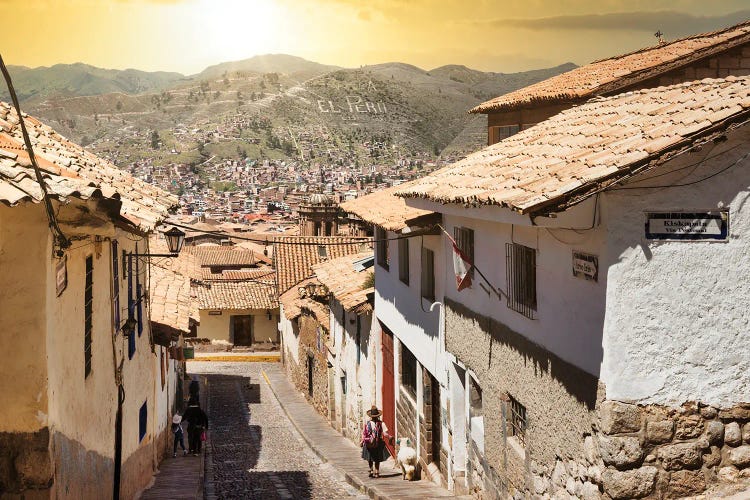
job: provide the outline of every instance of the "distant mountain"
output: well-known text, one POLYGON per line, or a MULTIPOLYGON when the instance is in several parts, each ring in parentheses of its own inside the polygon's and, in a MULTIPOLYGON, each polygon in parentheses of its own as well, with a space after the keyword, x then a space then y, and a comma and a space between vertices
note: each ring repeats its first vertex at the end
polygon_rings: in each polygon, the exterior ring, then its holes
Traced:
POLYGON ((17 90, 24 96, 36 96, 26 103, 26 110, 42 118, 61 133, 124 165, 146 158, 158 164, 187 163, 197 168, 205 162, 235 158, 296 160, 308 165, 355 162, 361 166, 391 164, 400 158, 431 157, 438 154, 457 158, 486 144, 486 117, 466 114, 468 110, 483 101, 529 85, 576 67, 570 63, 551 68, 509 74, 479 71, 459 65, 444 66, 428 71, 409 64, 394 62, 349 69, 328 66, 285 55, 269 55, 215 65, 187 78, 175 73, 139 73, 136 79, 83 65, 75 65, 80 79, 66 78, 26 68, 15 68, 17 90), (149 138, 155 129, 160 135, 162 147, 153 149, 149 138), (144 93, 132 91, 151 85, 144 93), (33 83, 41 75, 50 77, 33 83), (106 85, 113 91, 101 93, 106 85))
MULTIPOLYGON (((30 68, 22 66, 8 66, 18 96, 21 101, 33 100, 38 101, 51 96, 88 96, 119 92, 129 94, 136 94, 160 90, 174 84, 185 77, 181 73, 163 72, 148 72, 132 69, 120 70, 104 69, 81 63, 59 64, 49 67, 30 68)), ((10 97, 4 84, 0 88, 0 99, 6 100, 10 97)))
POLYGON ((268 54, 256 56, 248 59, 217 64, 208 67, 193 77, 198 79, 215 78, 238 73, 278 73, 288 75, 295 75, 311 77, 339 69, 339 67, 312 62, 302 58, 284 54, 268 54))

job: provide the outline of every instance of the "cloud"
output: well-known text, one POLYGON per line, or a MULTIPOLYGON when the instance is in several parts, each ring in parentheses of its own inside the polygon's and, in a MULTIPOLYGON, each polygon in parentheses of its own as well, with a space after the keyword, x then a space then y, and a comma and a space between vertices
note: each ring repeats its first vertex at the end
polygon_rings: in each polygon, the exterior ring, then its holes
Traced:
POLYGON ((516 28, 541 31, 546 30, 589 30, 612 31, 643 31, 652 33, 661 30, 667 39, 671 39, 696 33, 711 31, 742 22, 750 19, 750 10, 743 10, 720 16, 698 16, 682 12, 672 11, 646 12, 629 12, 602 14, 568 15, 538 18, 510 19, 498 19, 483 21, 475 21, 474 24, 490 26, 497 28, 516 28))

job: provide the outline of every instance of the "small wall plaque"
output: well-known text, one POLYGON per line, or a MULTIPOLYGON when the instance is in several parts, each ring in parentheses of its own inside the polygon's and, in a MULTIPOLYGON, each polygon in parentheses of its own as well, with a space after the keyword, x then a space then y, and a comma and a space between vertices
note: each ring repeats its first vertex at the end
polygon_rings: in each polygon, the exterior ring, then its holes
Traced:
POLYGON ((598 281, 598 258, 597 256, 575 251, 573 251, 573 257, 572 261, 573 271, 573 276, 596 282, 598 281))

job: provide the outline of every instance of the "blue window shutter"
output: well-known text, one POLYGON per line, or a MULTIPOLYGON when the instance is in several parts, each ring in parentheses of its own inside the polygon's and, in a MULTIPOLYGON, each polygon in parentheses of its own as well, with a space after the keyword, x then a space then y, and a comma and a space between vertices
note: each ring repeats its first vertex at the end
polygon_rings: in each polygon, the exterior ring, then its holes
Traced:
POLYGON ((139 413, 139 442, 141 442, 145 436, 147 431, 148 414, 147 399, 141 407, 139 413))

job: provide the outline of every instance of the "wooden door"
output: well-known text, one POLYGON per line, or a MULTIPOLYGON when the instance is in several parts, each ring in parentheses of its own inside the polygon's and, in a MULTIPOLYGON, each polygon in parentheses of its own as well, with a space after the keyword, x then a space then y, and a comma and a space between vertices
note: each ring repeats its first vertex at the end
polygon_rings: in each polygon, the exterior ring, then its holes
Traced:
POLYGON ((233 341, 234 345, 243 346, 250 346, 252 343, 252 315, 239 315, 232 317, 233 321, 233 341))
MULTIPOLYGON (((393 436, 396 433, 395 420, 395 396, 394 357, 394 349, 393 334, 389 331, 381 323, 382 331, 382 362, 383 372, 382 395, 383 415, 382 419, 393 436)), ((393 456, 395 456, 394 446, 390 443, 385 444, 393 456)))

